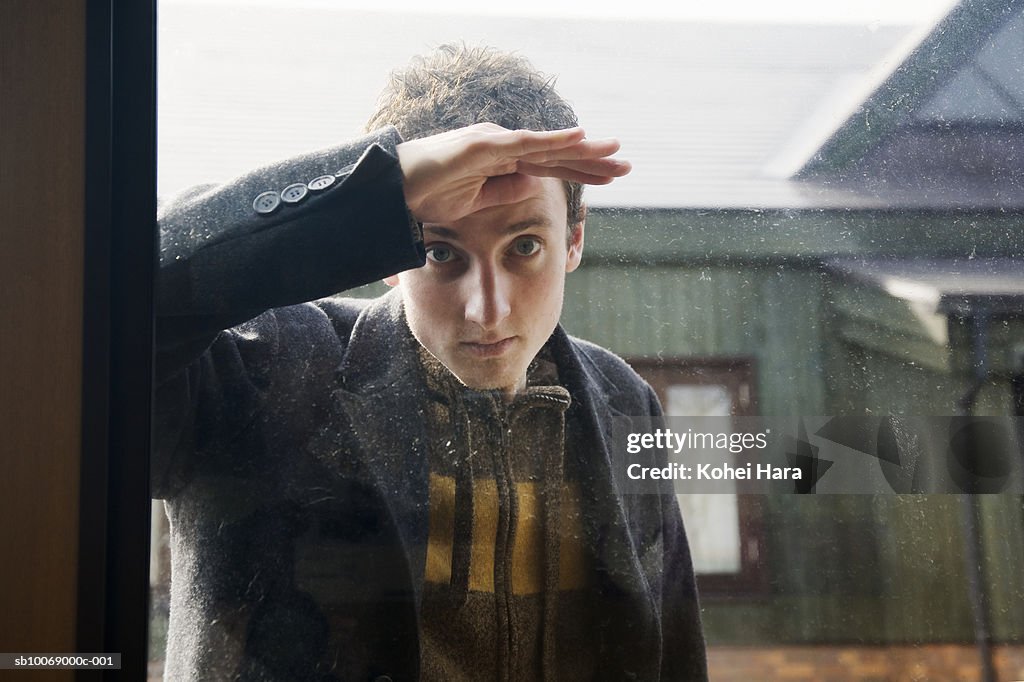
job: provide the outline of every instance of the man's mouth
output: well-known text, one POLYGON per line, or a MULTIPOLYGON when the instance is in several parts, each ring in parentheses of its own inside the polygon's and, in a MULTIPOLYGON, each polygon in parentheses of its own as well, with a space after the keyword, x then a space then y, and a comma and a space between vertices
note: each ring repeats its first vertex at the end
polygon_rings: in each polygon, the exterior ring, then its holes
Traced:
POLYGON ((507 352, 514 344, 517 337, 513 336, 498 340, 489 343, 485 342, 463 342, 459 345, 469 353, 477 357, 484 358, 498 357, 507 352))

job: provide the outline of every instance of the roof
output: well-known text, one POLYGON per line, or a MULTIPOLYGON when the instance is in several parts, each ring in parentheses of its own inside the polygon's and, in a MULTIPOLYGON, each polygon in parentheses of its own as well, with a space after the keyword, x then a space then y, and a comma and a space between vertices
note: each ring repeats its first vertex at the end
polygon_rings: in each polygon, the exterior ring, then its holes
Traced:
POLYGON ((159 192, 163 196, 200 182, 224 180, 254 166, 303 151, 333 145, 358 133, 389 70, 441 43, 456 40, 517 50, 543 71, 558 76, 558 90, 573 103, 590 136, 617 136, 636 170, 629 176, 607 187, 587 189, 591 205, 669 208, 784 208, 873 206, 879 202, 843 188, 792 180, 774 170, 811 121, 834 115, 833 105, 880 66, 888 72, 902 61, 910 28, 889 26, 697 24, 678 22, 543 19, 393 14, 312 8, 297 10, 173 4, 162 8, 159 20, 159 192))
POLYGON ((923 259, 915 260, 871 259, 854 261, 837 259, 826 264, 829 270, 851 279, 869 284, 885 291, 894 297, 926 305, 932 311, 944 314, 969 315, 984 311, 990 314, 1024 316, 1024 279, 1021 275, 1021 264, 1011 259, 966 258, 962 259, 923 259))
POLYGON ((797 173, 795 178, 832 190, 844 190, 882 206, 900 208, 1024 209, 1024 1, 1020 0, 966 0, 956 7, 844 122, 836 128, 797 173))

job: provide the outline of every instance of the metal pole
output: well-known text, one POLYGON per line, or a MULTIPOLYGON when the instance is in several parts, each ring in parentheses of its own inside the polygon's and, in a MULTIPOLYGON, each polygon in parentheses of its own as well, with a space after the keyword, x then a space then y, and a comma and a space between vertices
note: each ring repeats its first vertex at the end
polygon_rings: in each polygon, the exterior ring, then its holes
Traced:
MULTIPOLYGON (((975 642, 981 669, 981 681, 986 682, 998 682, 994 664, 988 618, 989 611, 984 579, 984 548, 979 527, 981 522, 980 507, 976 493, 960 494, 961 515, 965 550, 966 577, 968 585, 968 596, 971 607, 975 642)), ((972 417, 978 394, 988 377, 987 356, 987 336, 989 316, 986 308, 982 307, 967 318, 971 338, 972 379, 966 394, 958 401, 957 410, 959 416, 972 417)), ((954 318, 950 316, 951 327, 954 318)), ((974 443, 971 452, 976 451, 974 443)))

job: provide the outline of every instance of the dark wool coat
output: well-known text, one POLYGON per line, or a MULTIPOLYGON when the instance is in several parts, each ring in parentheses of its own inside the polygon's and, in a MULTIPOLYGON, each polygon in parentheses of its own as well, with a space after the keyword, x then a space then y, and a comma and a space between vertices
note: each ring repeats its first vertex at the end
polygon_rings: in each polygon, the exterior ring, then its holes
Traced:
MULTIPOLYGON (((400 171, 391 153, 399 138, 390 128, 350 145, 257 171, 225 186, 191 193, 170 205, 161 217, 162 263, 158 308, 158 387, 153 473, 154 496, 165 499, 172 533, 172 588, 166 671, 167 679, 328 680, 416 680, 419 662, 418 624, 428 530, 427 443, 423 413, 425 387, 415 341, 405 323, 397 291, 374 301, 330 299, 299 303, 423 264, 423 248, 403 206, 400 171), (264 217, 252 209, 255 195, 326 174, 337 175, 332 187, 264 217)), ((582 489, 585 539, 594 564, 593 597, 604 615, 590 626, 603 680, 706 680, 704 649, 690 557, 674 495, 621 495, 622 468, 613 466, 609 450, 613 416, 660 414, 652 389, 614 354, 566 335, 559 326, 548 344, 572 403, 567 414, 566 467, 574 467, 582 489)))

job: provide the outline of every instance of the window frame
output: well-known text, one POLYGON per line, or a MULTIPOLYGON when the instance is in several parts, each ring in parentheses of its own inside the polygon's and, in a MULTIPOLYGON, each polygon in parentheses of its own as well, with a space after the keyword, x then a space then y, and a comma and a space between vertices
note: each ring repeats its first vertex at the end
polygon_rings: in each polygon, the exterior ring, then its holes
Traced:
POLYGON ((147 676, 149 536, 149 460, 153 375, 154 293, 158 237, 156 219, 156 0, 125 2, 114 0, 85 0, 84 17, 86 34, 85 231, 83 313, 82 440, 80 467, 78 599, 76 630, 77 651, 122 654, 120 671, 77 671, 76 679, 143 679, 147 676))
MULTIPOLYGON (((631 357, 625 359, 654 389, 660 401, 665 405, 667 388, 672 384, 717 385, 726 387, 733 399, 733 416, 746 417, 758 415, 757 365, 755 358, 743 356, 666 356, 657 358, 645 357, 631 357)), ((702 598, 731 597, 764 594, 768 589, 767 561, 765 544, 763 496, 742 492, 744 481, 738 481, 737 506, 740 536, 740 551, 741 567, 738 573, 701 573, 696 575, 697 584, 702 598)))

